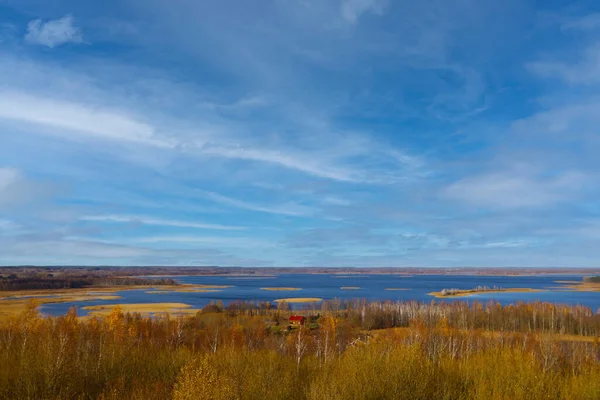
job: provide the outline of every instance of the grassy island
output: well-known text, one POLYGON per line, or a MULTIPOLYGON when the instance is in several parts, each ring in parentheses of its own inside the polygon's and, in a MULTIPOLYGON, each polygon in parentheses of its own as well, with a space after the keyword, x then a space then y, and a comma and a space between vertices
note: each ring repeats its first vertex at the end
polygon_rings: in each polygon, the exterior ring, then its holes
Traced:
POLYGON ((500 288, 478 287, 471 289, 444 289, 438 292, 432 292, 428 293, 428 294, 437 298, 442 298, 463 297, 477 294, 486 293, 494 293, 517 292, 538 292, 543 291, 539 289, 525 288, 500 288))
POLYGON ((299 298, 288 298, 276 299, 275 302, 283 303, 281 302, 290 303, 310 303, 319 302, 323 300, 322 298, 308 298, 310 297, 305 298, 301 298, 297 297, 299 298))

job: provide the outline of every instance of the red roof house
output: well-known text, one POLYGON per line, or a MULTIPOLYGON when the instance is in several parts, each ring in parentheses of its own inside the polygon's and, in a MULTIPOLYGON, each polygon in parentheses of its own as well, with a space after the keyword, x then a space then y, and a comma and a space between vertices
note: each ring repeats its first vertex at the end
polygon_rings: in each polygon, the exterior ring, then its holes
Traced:
POLYGON ((301 326, 299 325, 304 325, 306 321, 306 317, 303 316, 293 315, 289 317, 289 323, 292 325, 301 326))

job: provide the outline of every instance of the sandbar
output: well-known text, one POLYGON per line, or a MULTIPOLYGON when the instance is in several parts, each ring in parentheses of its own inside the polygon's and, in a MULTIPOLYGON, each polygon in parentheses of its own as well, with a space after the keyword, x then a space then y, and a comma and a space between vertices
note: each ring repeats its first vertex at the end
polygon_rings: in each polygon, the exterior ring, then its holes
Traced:
POLYGON ((301 288, 287 287, 263 287, 265 288, 260 288, 261 290, 274 291, 295 291, 302 290, 301 288))
POLYGON ((273 301, 277 302, 296 303, 302 303, 319 302, 323 300, 322 298, 284 298, 282 299, 277 299, 273 301))

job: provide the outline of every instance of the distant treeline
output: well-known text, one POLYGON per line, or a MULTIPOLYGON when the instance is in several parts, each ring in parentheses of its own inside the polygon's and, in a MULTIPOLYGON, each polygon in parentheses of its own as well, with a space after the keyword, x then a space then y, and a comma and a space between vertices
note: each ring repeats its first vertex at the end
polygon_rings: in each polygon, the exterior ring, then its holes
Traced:
POLYGON ((54 289, 66 289, 81 288, 91 286, 111 286, 134 285, 172 285, 177 283, 173 279, 167 278, 156 279, 121 277, 93 277, 83 276, 79 277, 61 276, 56 277, 49 273, 43 277, 37 276, 19 277, 12 273, 10 276, 0 277, 0 291, 6 291, 54 289))
POLYGON ((592 276, 584 277, 584 282, 599 283, 600 283, 600 275, 598 276, 592 276))
POLYGON ((266 303, 212 304, 194 316, 183 318, 148 318, 122 313, 118 307, 107 317, 80 321, 74 309, 62 317, 41 318, 33 303, 24 314, 0 327, 0 398, 15 399, 196 399, 303 399, 312 400, 397 399, 557 399, 590 400, 600 398, 600 316, 588 308, 560 306, 544 303, 503 306, 499 304, 369 302, 357 301, 330 301, 302 313, 316 320, 318 328, 287 329, 290 312, 285 305, 277 309, 266 303), (580 333, 593 337, 557 337, 555 333, 580 333), (375 331, 376 327, 399 327, 375 331))
POLYGON ((42 267, 38 266, 0 266, 0 275, 7 275, 16 271, 31 273, 44 273, 48 271, 60 271, 64 273, 84 274, 89 273, 126 276, 177 275, 254 275, 300 273, 317 274, 407 274, 438 274, 461 275, 516 275, 531 274, 535 275, 554 274, 573 274, 578 273, 588 275, 595 275, 600 274, 600 268, 523 268, 505 267, 491 268, 487 267, 441 268, 423 268, 409 267, 375 268, 327 267, 264 267, 258 268, 227 266, 195 266, 191 267, 171 266, 126 266, 114 267, 100 266, 96 267, 76 266, 69 267, 55 266, 42 267))

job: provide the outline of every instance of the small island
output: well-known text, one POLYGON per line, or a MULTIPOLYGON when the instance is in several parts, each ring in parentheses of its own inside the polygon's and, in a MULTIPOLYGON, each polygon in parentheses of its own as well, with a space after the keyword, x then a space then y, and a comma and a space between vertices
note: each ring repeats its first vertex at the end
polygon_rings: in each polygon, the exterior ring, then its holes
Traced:
POLYGON ((587 292, 600 292, 600 275, 596 275, 594 276, 588 276, 584 277, 581 281, 554 281, 563 285, 562 288, 567 289, 574 291, 587 292))
POLYGON ((437 298, 442 298, 463 297, 483 293, 493 293, 516 292, 538 292, 542 291, 538 289, 526 288, 503 288, 495 287, 479 286, 472 289, 458 289, 454 288, 448 289, 444 289, 438 292, 432 292, 428 293, 428 294, 437 298))
POLYGON ((308 298, 288 298, 276 299, 275 302, 282 303, 282 302, 289 303, 310 303, 319 302, 323 300, 322 298, 310 298, 306 297, 308 298))

